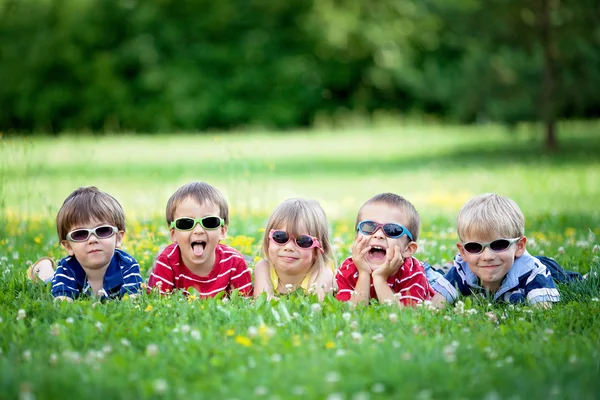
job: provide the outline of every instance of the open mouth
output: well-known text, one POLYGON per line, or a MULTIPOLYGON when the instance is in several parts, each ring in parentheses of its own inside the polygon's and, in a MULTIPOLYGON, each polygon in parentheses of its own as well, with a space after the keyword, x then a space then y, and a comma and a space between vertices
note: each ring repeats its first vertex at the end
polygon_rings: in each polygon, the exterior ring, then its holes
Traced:
POLYGON ((380 246, 372 246, 369 251, 369 254, 372 259, 377 260, 385 259, 386 255, 386 249, 380 246))
POLYGON ((195 241, 191 243, 192 251, 193 249, 193 254, 198 257, 202 256, 202 255, 204 252, 206 246, 206 242, 204 241, 195 241))

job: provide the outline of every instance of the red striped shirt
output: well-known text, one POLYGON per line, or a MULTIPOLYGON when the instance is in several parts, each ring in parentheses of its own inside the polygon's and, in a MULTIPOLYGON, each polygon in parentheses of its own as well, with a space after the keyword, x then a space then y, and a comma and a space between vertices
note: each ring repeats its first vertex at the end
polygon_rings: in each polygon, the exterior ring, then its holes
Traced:
MULTIPOLYGON (((427 280, 423 266, 416 258, 412 257, 405 259, 403 264, 396 273, 390 276, 387 281, 393 293, 398 295, 401 303, 406 306, 415 305, 425 300, 430 300, 435 293, 427 280)), ((338 290, 336 298, 341 301, 346 301, 350 300, 358 279, 358 270, 350 256, 343 263, 336 272, 336 281, 338 290)), ((372 279, 371 277, 370 286, 370 298, 377 298, 372 279)))
POLYGON ((148 283, 148 292, 154 287, 159 286, 160 292, 164 294, 179 289, 186 291, 191 287, 197 290, 202 298, 213 297, 224 291, 229 293, 236 288, 242 294, 246 296, 252 295, 253 290, 251 272, 240 252, 230 247, 220 244, 215 248, 215 263, 208 276, 200 276, 195 274, 186 267, 181 258, 181 252, 177 244, 171 244, 165 248, 157 258, 155 267, 150 276, 148 283))

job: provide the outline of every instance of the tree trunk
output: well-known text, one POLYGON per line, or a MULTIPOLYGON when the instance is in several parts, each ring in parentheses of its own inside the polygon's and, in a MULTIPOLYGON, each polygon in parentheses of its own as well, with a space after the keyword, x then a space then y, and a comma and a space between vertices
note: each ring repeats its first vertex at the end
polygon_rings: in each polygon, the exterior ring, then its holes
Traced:
POLYGON ((544 61, 543 68, 543 74, 540 91, 540 104, 541 114, 545 129, 546 139, 546 148, 549 150, 556 150, 558 146, 556 135, 556 97, 555 99, 556 76, 555 72, 557 53, 554 41, 552 36, 551 17, 551 0, 541 0, 540 12, 538 18, 543 56, 544 61))

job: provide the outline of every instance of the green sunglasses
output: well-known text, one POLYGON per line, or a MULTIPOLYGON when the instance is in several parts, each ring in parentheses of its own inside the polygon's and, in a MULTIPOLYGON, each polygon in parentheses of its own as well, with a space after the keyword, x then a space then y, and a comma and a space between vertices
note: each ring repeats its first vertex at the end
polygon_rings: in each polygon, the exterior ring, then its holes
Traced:
POLYGON ((172 221, 170 227, 182 231, 188 231, 194 229, 197 223, 206 230, 213 230, 218 228, 224 226, 224 219, 216 216, 207 216, 202 218, 196 219, 188 217, 182 217, 172 221))

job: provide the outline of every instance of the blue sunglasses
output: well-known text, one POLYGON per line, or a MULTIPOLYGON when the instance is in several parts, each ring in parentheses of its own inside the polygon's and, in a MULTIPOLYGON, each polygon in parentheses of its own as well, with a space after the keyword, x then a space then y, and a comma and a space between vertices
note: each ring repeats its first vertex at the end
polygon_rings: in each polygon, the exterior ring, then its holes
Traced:
POLYGON ((394 238, 399 238, 405 235, 412 241, 413 237, 409 230, 403 226, 399 224, 392 223, 382 224, 369 220, 365 220, 357 223, 357 231, 365 235, 372 235, 380 228, 387 237, 394 238))

